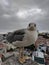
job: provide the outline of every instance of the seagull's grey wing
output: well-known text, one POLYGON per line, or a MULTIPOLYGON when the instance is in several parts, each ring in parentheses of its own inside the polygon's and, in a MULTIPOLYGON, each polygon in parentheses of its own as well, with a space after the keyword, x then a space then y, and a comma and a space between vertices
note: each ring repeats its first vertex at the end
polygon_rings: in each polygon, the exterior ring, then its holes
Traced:
POLYGON ((6 39, 9 43, 12 43, 13 39, 13 35, 14 34, 11 33, 7 34, 6 39))
POLYGON ((25 29, 21 29, 21 30, 14 31, 13 33, 7 35, 7 38, 6 38, 8 42, 12 43, 13 42, 18 41, 22 41, 24 37, 25 31, 25 29))
POLYGON ((17 30, 13 32, 13 35, 16 35, 14 34, 19 35, 23 35, 24 34, 26 29, 19 29, 21 30, 17 30))

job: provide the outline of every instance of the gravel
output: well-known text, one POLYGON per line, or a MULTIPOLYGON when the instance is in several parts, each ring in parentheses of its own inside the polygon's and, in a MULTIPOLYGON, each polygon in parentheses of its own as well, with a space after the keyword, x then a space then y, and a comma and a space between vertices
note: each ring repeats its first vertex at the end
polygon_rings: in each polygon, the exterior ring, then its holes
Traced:
POLYGON ((2 65, 39 65, 37 62, 33 61, 30 59, 26 60, 26 62, 22 64, 18 61, 18 58, 13 56, 13 57, 8 58, 6 61, 2 62, 2 65))

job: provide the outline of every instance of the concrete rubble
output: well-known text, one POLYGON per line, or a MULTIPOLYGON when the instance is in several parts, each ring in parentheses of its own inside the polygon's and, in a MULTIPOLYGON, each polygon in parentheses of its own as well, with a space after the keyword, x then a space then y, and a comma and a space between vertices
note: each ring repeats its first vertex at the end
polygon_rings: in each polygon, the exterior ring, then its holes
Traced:
POLYGON ((32 59, 25 60, 27 61, 23 64, 21 64, 18 60, 18 58, 17 58, 13 56, 13 57, 10 58, 6 60, 6 61, 1 64, 4 65, 40 65, 36 62, 31 60, 32 59))

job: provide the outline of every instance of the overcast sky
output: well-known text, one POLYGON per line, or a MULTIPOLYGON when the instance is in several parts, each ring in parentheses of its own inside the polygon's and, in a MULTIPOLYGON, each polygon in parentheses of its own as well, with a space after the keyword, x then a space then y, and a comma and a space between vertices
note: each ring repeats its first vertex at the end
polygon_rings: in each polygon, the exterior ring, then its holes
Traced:
POLYGON ((30 21, 31 22, 35 22, 37 25, 38 30, 41 31, 49 31, 49 0, 0 0, 0 33, 3 32, 1 33, 11 31, 23 28, 26 28, 30 21))

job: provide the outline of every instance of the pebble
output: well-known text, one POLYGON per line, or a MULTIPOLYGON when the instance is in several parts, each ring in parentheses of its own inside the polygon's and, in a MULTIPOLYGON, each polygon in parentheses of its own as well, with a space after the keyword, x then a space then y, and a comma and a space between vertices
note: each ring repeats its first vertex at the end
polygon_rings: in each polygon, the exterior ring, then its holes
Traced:
POLYGON ((30 59, 26 60, 26 62, 22 64, 19 62, 17 57, 12 57, 8 59, 4 62, 2 62, 2 65, 39 65, 37 62, 33 61, 30 59))

